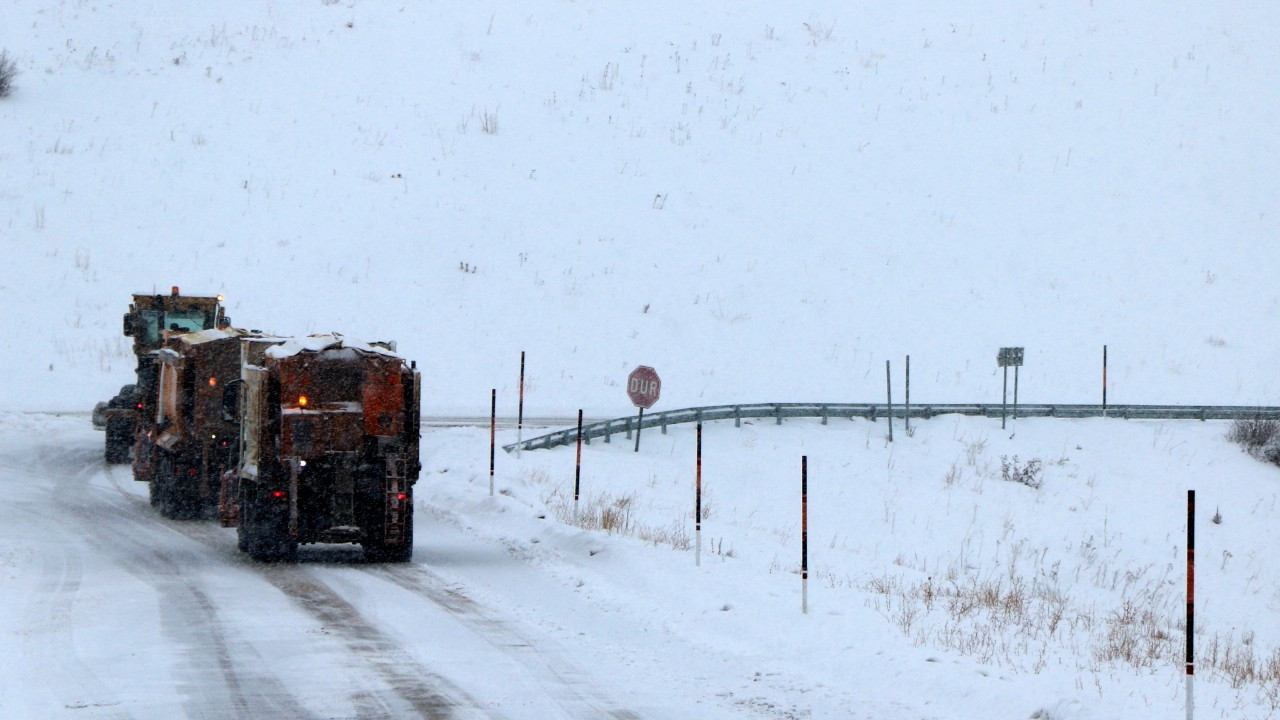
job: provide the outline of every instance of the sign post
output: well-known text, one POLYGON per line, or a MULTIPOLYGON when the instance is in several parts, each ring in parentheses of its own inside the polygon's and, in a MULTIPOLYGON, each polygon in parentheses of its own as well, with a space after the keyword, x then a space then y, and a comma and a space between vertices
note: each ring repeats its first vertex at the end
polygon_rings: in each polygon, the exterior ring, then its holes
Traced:
POLYGON ((1015 385, 1014 416, 1016 420, 1017 392, 1017 380, 1018 368, 1023 364, 1024 348, 1020 347, 1001 347, 998 354, 998 366, 1004 368, 1004 387, 1002 397, 1002 429, 1006 428, 1006 412, 1008 388, 1008 366, 1015 366, 1015 385))
POLYGON ((639 410, 636 432, 634 452, 638 452, 640 443, 640 433, 644 410, 651 407, 660 397, 661 381, 653 367, 639 366, 629 374, 627 381, 627 393, 632 402, 639 410))

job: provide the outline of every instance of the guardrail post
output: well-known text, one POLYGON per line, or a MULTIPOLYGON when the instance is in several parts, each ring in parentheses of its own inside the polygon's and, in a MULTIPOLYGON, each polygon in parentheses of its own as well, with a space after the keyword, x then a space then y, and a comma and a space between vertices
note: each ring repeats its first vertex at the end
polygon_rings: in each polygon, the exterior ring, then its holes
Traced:
POLYGON ((821 425, 828 425, 827 406, 823 405, 821 408, 821 425))
POLYGON ((734 411, 735 425, 736 429, 741 427, 741 410, 740 406, 734 406, 734 411))
POLYGON ((775 405, 776 424, 781 426, 782 422, 782 411, 780 405, 775 405))
POLYGON ((663 412, 661 415, 661 433, 666 436, 667 433, 667 413, 663 412))

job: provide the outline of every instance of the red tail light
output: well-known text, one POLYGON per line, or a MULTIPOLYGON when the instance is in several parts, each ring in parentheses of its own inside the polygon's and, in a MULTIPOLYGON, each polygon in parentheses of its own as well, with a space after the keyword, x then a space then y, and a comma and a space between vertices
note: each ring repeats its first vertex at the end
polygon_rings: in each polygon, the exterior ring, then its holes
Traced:
POLYGON ((197 469, 195 468, 189 468, 187 473, 189 477, 195 477, 197 474, 197 469))
POLYGON ((140 410, 143 408, 143 403, 139 402, 136 404, 136 408, 140 410))
POLYGON ((272 492, 272 497, 278 499, 282 499, 287 498, 287 492, 282 490, 277 490, 272 492))
POLYGON ((397 500, 403 501, 407 499, 407 497, 408 497, 406 493, 399 493, 397 496, 397 500))

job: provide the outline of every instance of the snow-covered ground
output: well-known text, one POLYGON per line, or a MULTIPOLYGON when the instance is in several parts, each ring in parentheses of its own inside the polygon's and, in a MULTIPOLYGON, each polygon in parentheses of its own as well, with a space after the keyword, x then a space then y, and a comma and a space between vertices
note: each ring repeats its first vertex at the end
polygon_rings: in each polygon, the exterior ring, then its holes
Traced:
POLYGON ((527 415, 626 416, 625 374, 644 363, 663 376, 662 409, 733 402, 866 402, 883 398, 883 364, 911 354, 913 402, 998 402, 997 348, 1025 345, 1022 402, 1099 402, 1102 346, 1109 347, 1111 403, 1280 404, 1277 268, 1280 99, 1276 6, 1150 8, 1092 3, 735 3, 731 9, 681 3, 278 3, 10 0, 0 5, 1 46, 18 65, 14 94, 0 101, 0 334, 14 346, 0 357, 1 576, 5 646, 0 715, 396 717, 452 704, 458 717, 1144 717, 1181 712, 1185 490, 1199 490, 1200 715, 1266 718, 1277 706, 1277 570, 1266 552, 1280 476, 1224 441, 1225 423, 1021 420, 1003 432, 988 419, 935 418, 886 444, 883 421, 706 426, 706 524, 701 568, 692 552, 693 426, 646 434, 639 456, 625 442, 593 443, 584 454, 582 516, 629 523, 620 533, 571 525, 572 448, 499 456, 496 497, 488 497, 488 429, 429 428, 424 441, 416 563, 403 571, 366 567, 340 551, 316 553, 296 568, 260 568, 237 556, 229 530, 156 518, 124 467, 101 467, 100 440, 82 414, 130 379, 134 363, 119 323, 131 292, 224 292, 235 324, 285 334, 337 331, 358 339, 395 339, 426 376, 425 414, 484 416, 496 387, 502 415, 515 415, 519 353, 528 352, 527 415), (810 470, 811 613, 799 614, 799 457, 810 470), (1013 458, 1043 468, 1039 489, 1002 478, 1013 458), (1271 681, 1238 681, 1245 656, 1271 681))

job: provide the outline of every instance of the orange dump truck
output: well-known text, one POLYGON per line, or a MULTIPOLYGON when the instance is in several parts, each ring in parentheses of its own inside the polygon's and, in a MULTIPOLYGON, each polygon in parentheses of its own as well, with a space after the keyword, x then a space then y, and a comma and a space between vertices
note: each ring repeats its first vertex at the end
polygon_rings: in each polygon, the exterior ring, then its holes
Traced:
POLYGON ((408 562, 413 551, 413 487, 419 475, 420 375, 411 363, 394 353, 391 343, 356 343, 337 335, 319 335, 272 342, 255 339, 242 340, 240 390, 238 395, 239 449, 237 466, 224 474, 219 515, 224 526, 237 526, 240 548, 259 561, 292 560, 300 543, 359 543, 369 561, 408 562))

